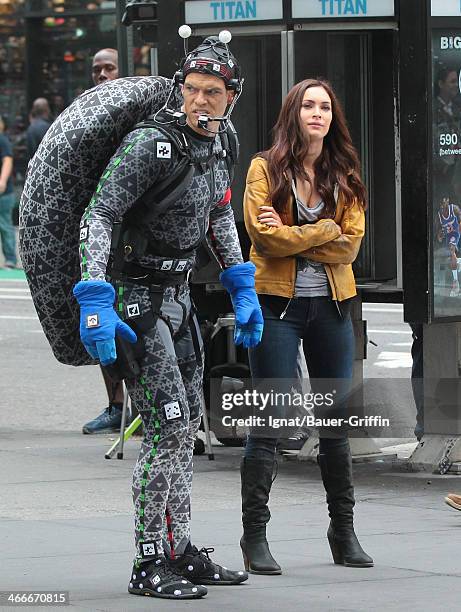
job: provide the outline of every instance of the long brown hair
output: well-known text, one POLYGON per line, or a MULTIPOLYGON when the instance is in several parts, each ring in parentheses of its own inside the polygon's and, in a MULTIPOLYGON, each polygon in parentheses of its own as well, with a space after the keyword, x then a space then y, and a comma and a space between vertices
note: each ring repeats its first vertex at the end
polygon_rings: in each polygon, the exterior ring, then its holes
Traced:
POLYGON ((312 183, 302 164, 309 151, 310 139, 300 120, 300 112, 306 89, 313 87, 322 87, 330 97, 332 106, 332 120, 328 133, 324 138, 322 152, 314 164, 315 186, 325 204, 323 217, 334 217, 336 206, 334 194, 336 183, 344 197, 346 206, 350 206, 356 198, 362 207, 366 207, 367 192, 360 175, 360 164, 357 152, 353 144, 342 107, 330 84, 323 79, 306 79, 294 86, 289 92, 284 100, 277 122, 273 129, 273 146, 268 150, 261 154, 267 161, 270 181, 270 189, 269 198, 272 205, 279 214, 283 215, 290 199, 292 178, 299 177, 312 183))

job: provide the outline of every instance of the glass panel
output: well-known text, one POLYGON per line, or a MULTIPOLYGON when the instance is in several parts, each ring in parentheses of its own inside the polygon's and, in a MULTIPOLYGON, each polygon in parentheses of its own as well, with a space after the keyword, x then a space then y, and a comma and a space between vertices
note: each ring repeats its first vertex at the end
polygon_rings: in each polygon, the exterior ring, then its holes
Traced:
MULTIPOLYGON (((307 78, 324 77, 331 83, 342 104, 354 144, 360 156, 364 181, 369 188, 368 166, 369 168, 368 125, 367 119, 368 114, 367 51, 367 34, 312 31, 296 32, 295 39, 295 83, 307 78)), ((371 236, 368 232, 363 241, 361 251, 354 265, 356 276, 362 278, 372 278, 372 265, 370 251, 371 236)))
POLYGON ((242 68, 242 73, 245 80, 242 94, 235 108, 232 119, 238 133, 240 142, 240 159, 235 171, 235 177, 233 187, 233 200, 236 219, 239 223, 243 221, 243 215, 242 204, 247 172, 252 158, 255 153, 270 147, 271 143, 270 133, 276 121, 281 104, 281 50, 280 35, 268 35, 256 37, 235 37, 232 41, 232 49, 242 68))
POLYGON ((28 20, 28 56, 30 73, 34 75, 34 79, 29 83, 30 89, 29 94, 31 99, 41 96, 48 98, 56 115, 84 90, 92 86, 91 73, 92 57, 98 49, 116 46, 115 15, 88 15, 76 17, 51 17, 28 20))
POLYGON ((449 30, 434 30, 432 36, 433 68, 433 188, 432 210, 433 232, 433 281, 434 317, 460 316, 461 297, 458 272, 461 268, 460 242, 461 222, 461 89, 460 71, 461 67, 460 49, 461 45, 461 29, 453 28, 449 30))
MULTIPOLYGON (((232 191, 235 217, 238 224, 243 223, 243 213, 242 204, 247 172, 253 156, 259 151, 269 148, 271 144, 270 132, 276 122, 281 104, 281 48, 280 35, 266 35, 254 37, 235 36, 230 46, 241 67, 244 80, 243 92, 232 114, 232 121, 237 131, 240 144, 240 153, 239 162, 235 169, 235 173, 232 191)), ((200 37, 191 37, 188 42, 190 51, 204 39, 200 37)), ((248 241, 246 236, 242 239, 248 241)))
POLYGON ((5 121, 7 134, 13 144, 14 150, 15 171, 18 181, 21 182, 27 164, 25 148, 24 131, 27 126, 27 115, 25 69, 25 33, 24 22, 22 18, 7 14, 2 10, 6 5, 0 3, 0 114, 5 121))
POLYGON ((308 78, 323 77, 330 81, 344 108, 354 143, 364 162, 363 137, 364 127, 362 123, 363 112, 364 86, 361 75, 362 62, 362 35, 321 32, 298 32, 295 37, 295 82, 308 78))

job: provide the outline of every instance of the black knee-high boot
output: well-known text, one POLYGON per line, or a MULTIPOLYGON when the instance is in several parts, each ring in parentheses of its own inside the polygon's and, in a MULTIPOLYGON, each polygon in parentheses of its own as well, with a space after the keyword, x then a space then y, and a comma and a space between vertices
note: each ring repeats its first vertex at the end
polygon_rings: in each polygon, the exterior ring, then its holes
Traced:
POLYGON ((318 460, 324 485, 327 495, 327 501, 330 519, 330 525, 328 529, 327 536, 335 564, 340 564, 352 567, 373 567, 373 559, 363 551, 354 531, 353 520, 353 508, 355 504, 354 491, 352 480, 352 460, 348 438, 334 439, 325 439, 320 440, 318 460))
POLYGON ((266 538, 266 526, 270 518, 268 503, 272 482, 272 478, 275 460, 271 459, 263 459, 243 458, 241 464, 242 519, 244 532, 240 542, 246 570, 254 574, 274 575, 281 574, 281 568, 272 556, 266 538))

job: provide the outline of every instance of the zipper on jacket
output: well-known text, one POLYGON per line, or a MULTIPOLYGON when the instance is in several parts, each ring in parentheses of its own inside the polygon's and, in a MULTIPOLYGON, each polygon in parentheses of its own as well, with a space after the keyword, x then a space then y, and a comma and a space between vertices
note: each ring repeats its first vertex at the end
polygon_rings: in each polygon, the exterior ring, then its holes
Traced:
POLYGON ((280 313, 279 319, 282 320, 285 316, 288 308, 293 298, 291 297, 288 302, 285 308, 281 314, 280 313))

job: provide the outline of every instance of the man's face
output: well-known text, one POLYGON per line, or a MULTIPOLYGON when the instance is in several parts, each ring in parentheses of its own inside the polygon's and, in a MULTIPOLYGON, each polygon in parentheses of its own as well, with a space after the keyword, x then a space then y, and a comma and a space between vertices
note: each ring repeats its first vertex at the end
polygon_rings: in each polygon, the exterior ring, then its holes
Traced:
MULTIPOLYGON (((234 92, 227 90, 224 81, 220 78, 215 76, 198 73, 190 73, 186 77, 182 90, 184 101, 184 110, 187 116, 187 122, 192 129, 197 132, 204 135, 209 135, 209 132, 198 127, 198 120, 200 115, 206 115, 210 117, 217 116, 223 116, 227 107, 231 102, 234 96, 234 92)), ((209 122, 208 127, 210 131, 217 132, 219 127, 219 122, 209 122)))
POLYGON ((92 67, 92 77, 95 85, 118 78, 118 57, 116 53, 106 50, 102 50, 94 55, 92 67))
POLYGON ((438 84, 442 98, 446 100, 452 100, 456 97, 459 92, 459 80, 458 75, 456 71, 450 71, 445 80, 439 80, 438 84))

